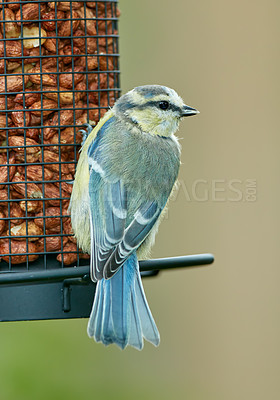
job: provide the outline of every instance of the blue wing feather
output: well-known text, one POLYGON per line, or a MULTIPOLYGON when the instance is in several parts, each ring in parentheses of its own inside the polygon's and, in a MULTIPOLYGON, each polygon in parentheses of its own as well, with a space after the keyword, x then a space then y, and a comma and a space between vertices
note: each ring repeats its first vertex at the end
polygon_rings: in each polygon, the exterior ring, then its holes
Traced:
POLYGON ((121 179, 112 179, 106 168, 103 140, 109 125, 114 121, 113 117, 102 126, 95 139, 88 149, 88 158, 90 174, 89 187, 90 206, 91 244, 91 276, 94 282, 103 278, 108 279, 116 273, 127 259, 141 244, 145 239, 154 225, 160 214, 163 207, 159 207, 156 201, 143 201, 138 210, 135 210, 132 221, 128 223, 127 219, 128 207, 128 203, 127 199, 132 195, 124 184, 121 179))
POLYGON ((147 236, 154 225, 162 210, 162 208, 158 207, 157 203, 148 201, 143 203, 134 215, 134 217, 132 221, 126 229, 125 229, 123 237, 110 256, 107 262, 104 267, 103 274, 105 279, 109 279, 113 275, 116 273, 121 266, 131 254, 134 251, 138 248, 147 236))

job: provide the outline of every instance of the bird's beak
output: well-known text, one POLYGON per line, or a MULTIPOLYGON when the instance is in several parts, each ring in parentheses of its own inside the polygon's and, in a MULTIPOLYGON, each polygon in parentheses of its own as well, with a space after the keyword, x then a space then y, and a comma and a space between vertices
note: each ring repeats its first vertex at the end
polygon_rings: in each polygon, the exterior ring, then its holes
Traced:
POLYGON ((199 111, 194 108, 190 107, 191 106, 184 105, 182 111, 182 117, 192 116, 200 113, 199 111))

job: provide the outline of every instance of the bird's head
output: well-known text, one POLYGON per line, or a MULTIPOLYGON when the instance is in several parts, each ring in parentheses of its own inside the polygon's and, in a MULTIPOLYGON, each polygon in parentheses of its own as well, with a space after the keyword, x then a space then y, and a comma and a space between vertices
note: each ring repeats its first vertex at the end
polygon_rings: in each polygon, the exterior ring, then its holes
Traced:
POLYGON ((154 85, 147 85, 145 86, 136 87, 119 98, 114 106, 113 110, 116 116, 137 127, 144 132, 161 136, 170 136, 175 133, 178 128, 181 118, 199 113, 197 110, 184 104, 183 100, 181 98, 174 90, 164 86, 154 85))

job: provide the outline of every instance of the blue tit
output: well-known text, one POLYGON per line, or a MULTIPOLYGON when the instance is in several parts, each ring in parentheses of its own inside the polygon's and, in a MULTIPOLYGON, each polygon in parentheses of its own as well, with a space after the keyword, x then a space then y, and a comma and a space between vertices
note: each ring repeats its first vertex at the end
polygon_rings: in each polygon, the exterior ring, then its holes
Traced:
POLYGON ((160 85, 148 85, 135 88, 119 98, 113 107, 104 116, 86 138, 82 147, 77 167, 70 204, 72 225, 79 248, 91 255, 90 264, 91 279, 97 283, 93 306, 88 325, 88 335, 97 341, 107 345, 114 343, 122 349, 129 345, 142 350, 144 338, 155 346, 159 346, 160 336, 146 299, 139 271, 138 258, 146 258, 154 242, 161 218, 177 178, 180 164, 180 146, 175 135, 182 117, 198 114, 196 109, 187 106, 174 90, 160 85))

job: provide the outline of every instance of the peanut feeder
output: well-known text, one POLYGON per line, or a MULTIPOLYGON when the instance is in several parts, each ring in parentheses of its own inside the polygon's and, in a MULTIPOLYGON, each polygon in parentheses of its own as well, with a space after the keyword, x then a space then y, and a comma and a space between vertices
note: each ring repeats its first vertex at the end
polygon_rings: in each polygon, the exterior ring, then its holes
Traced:
POLYGON ((16 264, 26 263, 27 267, 33 261, 41 258, 46 268, 50 257, 60 266, 80 263, 87 255, 81 253, 77 247, 72 231, 68 208, 79 148, 82 138, 79 130, 83 124, 90 122, 93 126, 119 96, 118 72, 117 19, 119 14, 115 1, 99 1, 11 2, 7 1, 0 5, 0 234, 0 269, 4 271, 16 264))

